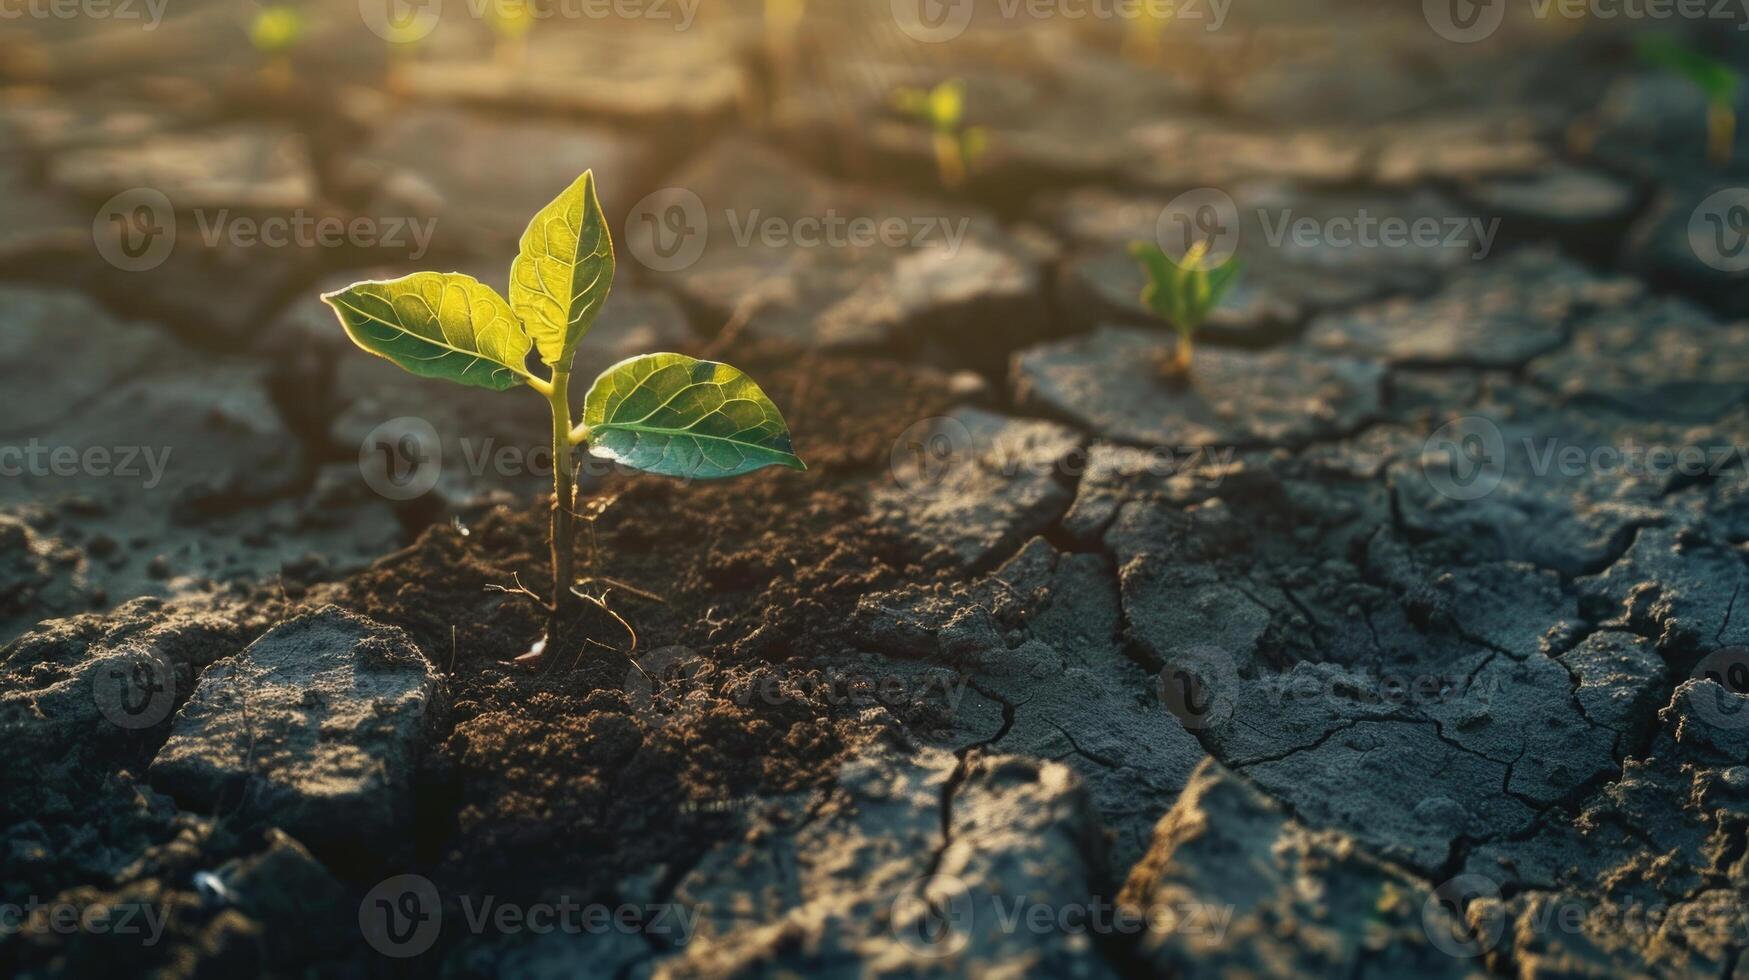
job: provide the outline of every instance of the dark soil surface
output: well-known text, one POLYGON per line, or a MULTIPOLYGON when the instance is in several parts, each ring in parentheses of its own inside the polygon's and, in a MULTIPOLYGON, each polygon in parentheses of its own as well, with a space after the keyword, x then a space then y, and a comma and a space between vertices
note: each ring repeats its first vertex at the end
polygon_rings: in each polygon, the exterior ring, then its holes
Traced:
POLYGON ((282 60, 247 44, 250 9, 190 1, 149 30, 118 15, 11 19, 0 43, 0 739, 0 971, 21 976, 1712 976, 1749 971, 1749 304, 1743 243, 1749 126, 1738 126, 1729 160, 1707 160, 1708 105, 1695 86, 1635 54, 1646 35, 1667 34, 1743 73, 1749 56, 1733 21, 1509 13, 1475 39, 1430 4, 1188 4, 1160 31, 1023 4, 922 23, 885 0, 827 5, 673 3, 542 19, 519 49, 463 10, 396 54, 351 0, 301 4, 309 34, 282 60), (619 253, 614 295, 580 353, 579 378, 625 356, 665 348, 738 365, 781 407, 808 470, 767 469, 730 482, 674 481, 584 461, 574 551, 583 592, 548 636, 550 465, 539 401, 411 378, 351 347, 317 293, 425 268, 462 270, 502 289, 523 221, 585 166, 595 168, 619 253), (1190 377, 1162 377, 1173 332, 1143 307, 1131 240, 1162 242, 1187 219, 1245 265, 1200 336, 1190 377), (931 133, 893 108, 895 89, 957 79, 989 146, 961 187, 943 183, 931 133), (240 232, 325 216, 372 232, 273 244, 240 232), (903 231, 855 245, 840 220, 903 231))

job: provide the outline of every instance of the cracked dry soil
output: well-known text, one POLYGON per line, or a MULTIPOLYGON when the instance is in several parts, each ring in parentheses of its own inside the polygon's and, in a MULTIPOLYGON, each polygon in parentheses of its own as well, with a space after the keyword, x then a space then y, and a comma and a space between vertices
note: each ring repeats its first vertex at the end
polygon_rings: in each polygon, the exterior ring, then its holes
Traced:
MULTIPOLYGON (((0 969, 21 976, 1320 976, 1738 976, 1749 965, 1749 357, 1749 284, 1696 244, 1689 219, 1749 175, 1749 135, 1722 170, 1702 159, 1706 105, 1632 54, 1646 24, 1508 22, 1484 44, 1452 44, 1416 9, 1332 1, 1256 4, 1219 29, 1167 32, 1158 63, 1137 66, 1114 31, 974 25, 946 45, 909 39, 882 2, 807 14, 791 60, 769 48, 757 4, 706 6, 698 30, 544 23, 511 72, 480 24, 447 35, 384 90, 378 47, 345 3, 308 5, 320 41, 297 52, 289 92, 258 70, 222 4, 192 4, 153 35, 33 22, 0 49, 0 448, 153 446, 170 451, 151 482, 29 469, 0 483, 0 969), (433 389, 363 360, 311 297, 346 282, 444 266, 500 282, 523 216, 584 165, 596 168, 622 250, 615 292, 582 356, 600 364, 659 346, 735 362, 781 405, 810 468, 697 485, 611 472, 585 475, 578 567, 609 580, 615 618, 585 607, 540 669, 510 663, 543 633, 540 610, 504 587, 546 581, 544 476, 523 443, 545 425, 532 399, 433 389), (1236 205, 1246 278, 1205 331, 1190 382, 1163 383, 1149 365, 1171 334, 1140 307, 1125 243, 1154 236, 1179 195, 1212 189, 1236 205), (198 233, 216 211, 436 219, 430 256, 384 246, 266 250, 198 233), (940 188, 926 135, 886 109, 891 88, 960 76, 992 150, 966 189, 940 188), (138 186, 166 192, 182 233, 161 266, 133 273, 94 253, 90 214, 138 186), (755 214, 788 222, 835 213, 924 222, 924 240, 853 250, 736 234, 755 214), (710 209, 692 262, 652 262, 633 242, 635 201, 660 187, 687 187, 710 209), (444 463, 427 494, 384 496, 369 450, 382 424, 412 415, 433 426, 444 463), (1271 236, 1292 218, 1436 221, 1453 239, 1377 248, 1271 236), (957 248, 931 247, 927 231, 957 227, 957 248)), ((1738 35, 1687 25, 1696 49, 1749 70, 1738 35)))

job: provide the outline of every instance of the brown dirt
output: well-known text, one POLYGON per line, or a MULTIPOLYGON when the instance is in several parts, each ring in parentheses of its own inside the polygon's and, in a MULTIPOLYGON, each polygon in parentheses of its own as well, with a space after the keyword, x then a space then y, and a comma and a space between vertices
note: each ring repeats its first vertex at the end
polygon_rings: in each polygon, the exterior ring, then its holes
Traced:
MULTIPOLYGON (((802 407, 789 416, 808 473, 767 470, 737 481, 690 484, 649 477, 614 477, 578 502, 614 498, 595 527, 596 572, 662 595, 658 604, 615 590, 607 599, 638 633, 638 653, 679 645, 701 654, 705 665, 681 691, 659 687, 656 711, 632 703, 623 689, 635 674, 625 631, 604 614, 584 605, 540 668, 508 664, 544 633, 544 614, 531 599, 490 589, 518 581, 543 594, 550 586, 544 509, 496 507, 460 527, 440 525, 343 585, 340 601, 374 618, 406 628, 449 678, 452 730, 427 769, 421 849, 434 877, 461 888, 487 883, 502 896, 561 886, 607 896, 625 875, 665 866, 670 881, 730 826, 715 811, 747 797, 802 789, 824 779, 847 749, 873 734, 854 708, 819 697, 810 673, 850 650, 842 632, 859 597, 870 590, 936 577, 941 564, 868 521, 863 497, 869 477, 884 468, 894 438, 907 426, 952 404, 943 380, 887 361, 793 355, 778 347, 757 347, 732 353, 784 405, 802 407), (747 685, 775 672, 785 698, 748 698, 747 685)), ((579 568, 588 569, 588 530, 579 541, 579 568)))

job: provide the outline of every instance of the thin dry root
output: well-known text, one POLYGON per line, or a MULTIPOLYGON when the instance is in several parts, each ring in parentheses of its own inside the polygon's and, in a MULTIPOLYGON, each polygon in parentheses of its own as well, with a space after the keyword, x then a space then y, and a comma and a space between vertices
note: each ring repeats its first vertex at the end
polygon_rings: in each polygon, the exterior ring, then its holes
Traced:
POLYGON ((660 604, 666 604, 666 599, 659 595, 639 588, 619 580, 603 576, 588 576, 578 580, 574 586, 574 590, 597 584, 604 586, 610 589, 618 589, 644 600, 660 604))
POLYGON ((494 584, 485 585, 485 591, 525 596, 543 609, 550 609, 552 605, 521 583, 517 574, 513 573, 514 586, 510 587, 494 584))

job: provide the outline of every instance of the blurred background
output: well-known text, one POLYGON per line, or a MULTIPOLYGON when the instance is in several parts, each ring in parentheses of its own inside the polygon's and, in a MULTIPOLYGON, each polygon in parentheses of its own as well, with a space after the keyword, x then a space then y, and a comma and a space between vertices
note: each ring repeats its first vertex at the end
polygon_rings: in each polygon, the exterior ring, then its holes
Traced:
POLYGON ((1741 4, 1634 8, 1608 3, 1318 0, 325 0, 277 4, 184 0, 9 0, 0 7, 0 437, 10 478, 0 481, 0 641, 42 618, 218 581, 279 577, 290 589, 358 567, 471 501, 539 493, 540 402, 427 384, 352 350, 318 293, 426 268, 468 272, 502 289, 523 223, 583 168, 595 169, 621 254, 615 292, 577 370, 656 348, 718 354, 761 338, 812 350, 876 351, 1000 391, 1015 351, 1110 322, 1149 323, 1128 242, 1210 240, 1248 269, 1206 330, 1214 345, 1262 348, 1298 335, 1315 316, 1396 295, 1425 295, 1458 270, 1540 241, 1598 268, 1624 270, 1729 316, 1749 312, 1739 256, 1749 233, 1740 71, 1749 66, 1741 4), (1436 233, 1359 248, 1331 233, 1333 219, 1363 237, 1383 217, 1422 221, 1436 233), (1302 217, 1319 223, 1310 238, 1290 232, 1302 217), (445 464, 421 463, 434 440, 445 464))

